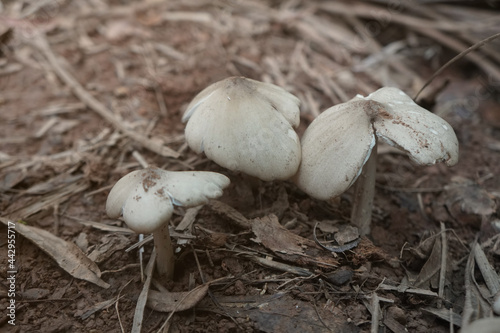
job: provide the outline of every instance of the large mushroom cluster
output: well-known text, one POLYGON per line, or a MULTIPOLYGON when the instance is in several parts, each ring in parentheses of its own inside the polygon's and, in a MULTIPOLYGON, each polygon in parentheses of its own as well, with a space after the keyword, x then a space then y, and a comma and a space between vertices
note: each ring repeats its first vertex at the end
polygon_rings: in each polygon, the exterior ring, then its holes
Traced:
MULTIPOLYGON (((382 88, 366 97, 358 95, 348 102, 333 106, 325 111, 311 123, 300 140, 294 129, 299 125, 300 113, 300 100, 284 89, 275 85, 241 77, 231 77, 208 86, 200 92, 188 106, 182 119, 186 123, 185 138, 190 148, 198 153, 204 153, 208 158, 226 169, 238 171, 265 181, 292 179, 300 189, 312 197, 323 200, 338 196, 355 184, 355 189, 351 222, 359 227, 362 235, 369 234, 374 191, 378 140, 384 141, 402 150, 417 164, 426 165, 443 162, 450 166, 458 162, 458 140, 451 126, 443 119, 419 106, 408 96, 398 88, 382 88)), ((219 197, 223 189, 229 185, 229 179, 223 175, 211 172, 170 172, 155 168, 132 172, 120 180, 110 192, 107 205, 107 215, 115 218, 122 215, 129 227, 139 232, 150 232, 154 234, 155 246, 159 249, 158 265, 161 274, 171 279, 173 268, 173 255, 166 223, 172 215, 174 205, 189 207, 205 203, 208 199, 219 197)))

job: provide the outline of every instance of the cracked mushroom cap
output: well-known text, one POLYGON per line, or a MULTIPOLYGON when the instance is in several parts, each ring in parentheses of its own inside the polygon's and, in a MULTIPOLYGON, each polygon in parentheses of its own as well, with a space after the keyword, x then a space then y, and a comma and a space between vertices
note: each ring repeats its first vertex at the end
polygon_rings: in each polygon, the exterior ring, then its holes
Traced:
POLYGON ((191 149, 198 153, 204 152, 209 159, 226 168, 235 171, 239 171, 266 181, 290 178, 295 174, 300 163, 301 155, 300 141, 294 129, 299 125, 299 99, 282 88, 269 83, 265 83, 242 77, 230 77, 209 86, 199 93, 188 106, 182 120, 187 123, 185 131, 186 140, 191 149))
POLYGON ((420 165, 431 165, 442 161, 451 166, 458 162, 458 140, 452 128, 446 121, 416 104, 412 99, 399 89, 386 87, 380 89, 366 97, 358 95, 348 102, 336 105, 326 110, 313 121, 306 130, 302 138, 302 161, 295 179, 296 183, 303 191, 316 198, 325 200, 339 195, 345 191, 355 182, 368 158, 378 138, 383 140, 407 153, 411 160, 420 165))
POLYGON ((170 219, 173 213, 173 205, 192 207, 206 203, 210 199, 220 197, 223 189, 229 185, 230 181, 226 176, 217 173, 200 171, 196 172, 191 171, 172 172, 150 167, 145 169, 131 172, 119 180, 111 190, 107 198, 106 211, 107 215, 112 218, 117 218, 122 215, 128 227, 138 233, 151 233, 160 227, 170 219))

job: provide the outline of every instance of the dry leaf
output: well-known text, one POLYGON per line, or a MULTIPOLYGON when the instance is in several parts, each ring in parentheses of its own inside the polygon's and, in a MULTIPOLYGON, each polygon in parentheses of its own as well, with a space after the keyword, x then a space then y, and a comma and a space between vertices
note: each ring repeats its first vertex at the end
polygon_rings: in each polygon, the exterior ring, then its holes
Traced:
POLYGON ((184 292, 162 292, 150 290, 148 296, 147 306, 155 311, 166 312, 174 312, 187 310, 195 306, 208 292, 209 283, 201 285, 190 291, 184 292))
POLYGON ((254 241, 261 244, 286 260, 294 262, 300 265, 307 264, 311 264, 328 267, 337 266, 338 262, 331 256, 331 253, 319 248, 313 240, 307 239, 295 234, 284 227, 280 224, 277 217, 273 215, 270 215, 252 220, 252 230, 256 237, 254 241))
POLYGON ((447 196, 446 205, 453 215, 454 209, 459 208, 461 212, 468 214, 485 215, 490 215, 496 211, 496 204, 491 195, 478 184, 476 182, 460 177, 453 177, 453 184, 446 187, 447 191, 447 196))
POLYGON ((440 271, 441 265, 441 242, 440 238, 436 237, 433 243, 434 243, 432 251, 424 265, 422 267, 416 279, 412 284, 413 286, 418 287, 429 288, 429 283, 433 285, 432 279, 438 278, 436 274, 440 271), (426 284, 426 282, 430 282, 426 284))
MULTIPOLYGON (((25 225, 20 223, 15 223, 15 231, 32 242, 57 262, 59 266, 75 278, 90 282, 104 288, 108 288, 111 286, 99 278, 101 274, 98 266, 85 255, 75 244, 66 241, 45 230, 25 225)), ((8 226, 8 220, 0 217, 0 221, 8 226)))
POLYGON ((311 240, 306 239, 289 231, 280 224, 276 216, 272 215, 255 219, 252 224, 252 230, 256 236, 254 241, 263 245, 267 248, 277 253, 301 255, 305 256, 304 247, 316 247, 316 244, 311 240))
POLYGON ((486 299, 488 295, 483 295, 482 292, 483 289, 476 279, 476 274, 475 269, 476 263, 476 257, 479 253, 475 251, 476 245, 475 240, 471 247, 472 249, 469 255, 465 269, 464 281, 465 297, 462 314, 462 327, 464 328, 477 320, 491 315, 491 307, 489 303, 487 303, 486 299))

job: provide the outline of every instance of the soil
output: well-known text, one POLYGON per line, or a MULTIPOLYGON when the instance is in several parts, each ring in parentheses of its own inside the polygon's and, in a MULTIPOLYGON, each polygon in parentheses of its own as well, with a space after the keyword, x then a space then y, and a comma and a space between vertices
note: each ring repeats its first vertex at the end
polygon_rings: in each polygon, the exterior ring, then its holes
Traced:
MULTIPOLYGON (((107 194, 117 180, 146 163, 168 170, 203 170, 224 173, 232 182, 218 202, 202 206, 186 229, 172 234, 176 255, 174 280, 162 281, 155 274, 150 289, 166 293, 185 293, 204 285, 199 298, 176 299, 188 309, 176 312, 155 310, 151 303, 144 309, 141 332, 394 332, 449 332, 451 312, 456 315, 455 330, 467 320, 466 291, 471 292, 470 276, 482 289, 483 309, 493 301, 482 270, 471 271, 470 260, 477 241, 493 269, 499 271, 498 202, 500 190, 500 106, 498 57, 482 50, 480 61, 492 65, 487 73, 474 58, 460 59, 440 74, 416 101, 451 123, 461 145, 458 165, 417 166, 405 155, 388 146, 380 146, 371 233, 353 249, 336 254, 316 246, 313 235, 316 223, 341 231, 348 224, 352 203, 352 189, 328 202, 311 198, 289 181, 259 182, 229 171, 190 150, 185 141, 182 114, 193 97, 210 83, 236 75, 274 83, 297 95, 302 101, 299 137, 318 113, 359 93, 365 95, 384 85, 397 86, 413 97, 428 77, 458 52, 429 33, 436 26, 411 26, 400 19, 408 16, 435 22, 446 8, 435 5, 422 6, 421 10, 360 1, 348 3, 352 8, 377 9, 387 14, 384 19, 363 15, 358 11, 342 13, 347 3, 334 1, 331 6, 309 1, 168 1, 88 1, 56 0, 43 2, 7 1, 0 8, 0 111, 0 259, 3 264, 15 259, 15 274, 9 265, 1 265, 0 309, 6 309, 15 300, 15 327, 9 323, 13 317, 1 315, 1 332, 131 332, 138 301, 145 281, 141 278, 154 248, 151 240, 143 245, 143 252, 128 249, 140 239, 119 220, 105 216, 107 194), (61 77, 39 41, 46 40, 57 64, 75 78, 87 94, 101 103, 115 121, 109 121, 61 77), (80 250, 75 269, 65 269, 65 260, 80 250), (94 277, 84 280, 81 266, 97 268, 94 277), (9 255, 9 237, 15 229, 15 258, 9 255), (146 143, 159 143, 173 151, 149 149, 146 143), (59 244, 64 251, 50 254, 49 245, 59 244), (9 295, 12 274, 15 278, 15 298, 9 295), (129 132, 137 133, 146 140, 136 140, 129 132), (368 36, 363 29, 373 28, 368 36), (37 230, 49 232, 55 239, 37 230)), ((481 8, 455 6, 448 30, 438 31, 449 38, 459 25, 481 17, 498 25, 494 10, 485 5, 481 8)), ((177 206, 170 226, 177 227, 189 211, 177 206)), ((488 50, 499 50, 499 42, 493 40, 488 50)), ((489 315, 473 314, 471 321, 489 315)), ((485 37, 471 34, 476 42, 485 37)))

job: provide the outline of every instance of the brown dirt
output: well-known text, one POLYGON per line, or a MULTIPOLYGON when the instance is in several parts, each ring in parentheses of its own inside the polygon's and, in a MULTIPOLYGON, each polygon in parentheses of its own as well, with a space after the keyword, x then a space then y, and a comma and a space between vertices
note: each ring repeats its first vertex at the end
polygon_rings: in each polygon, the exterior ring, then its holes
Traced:
MULTIPOLYGON (((111 232, 91 225, 124 226, 104 215, 108 190, 121 176, 141 167, 137 153, 149 163, 169 170, 206 170, 224 173, 233 181, 220 200, 244 215, 243 223, 223 209, 206 205, 198 212, 190 232, 197 237, 178 244, 174 281, 153 282, 152 289, 165 288, 172 292, 184 292, 213 279, 207 295, 192 308, 169 317, 166 332, 370 332, 374 294, 380 298, 380 331, 448 332, 449 320, 436 317, 429 309, 445 309, 464 316, 468 258, 476 237, 485 249, 490 264, 498 271, 497 205, 500 192, 500 80, 492 70, 486 73, 476 59, 460 60, 433 81, 418 101, 452 124, 460 143, 460 162, 455 166, 414 166, 407 157, 382 147, 379 155, 372 234, 351 251, 336 255, 313 248, 312 233, 316 221, 348 222, 351 208, 351 191, 328 203, 310 198, 290 182, 252 183, 245 177, 229 172, 195 153, 185 145, 181 117, 186 105, 204 86, 229 76, 240 75, 281 85, 302 99, 300 135, 319 112, 359 93, 365 95, 383 85, 398 86, 412 97, 431 74, 459 51, 445 43, 451 39, 467 45, 486 37, 473 30, 467 34, 459 28, 479 18, 498 27, 498 16, 489 6, 465 8, 454 6, 447 30, 421 25, 423 21, 437 23, 449 6, 429 5, 417 8, 361 2, 334 2, 296 1, 287 2, 267 1, 221 2, 177 0, 168 2, 94 1, 87 2, 55 0, 35 9, 36 2, 8 1, 0 9, 0 208, 2 218, 48 231, 67 242, 75 243, 87 255, 106 245, 97 263, 108 289, 71 276, 36 244, 16 233, 16 326, 8 325, 9 318, 2 315, 0 330, 7 332, 130 332, 142 285, 137 250, 124 251, 138 240, 137 234, 111 232), (85 104, 57 74, 35 41, 43 38, 44 33, 59 64, 126 127, 179 153, 179 158, 161 156, 130 137, 85 104), (276 214, 290 242, 305 238, 312 242, 304 256, 281 252, 277 245, 257 240, 255 229, 243 225, 254 218, 269 219, 276 214), (417 285, 426 268, 440 267, 429 259, 436 239, 441 239, 440 222, 444 223, 448 243, 444 295, 438 299, 438 273, 417 285), (408 17, 422 19, 413 25, 405 23, 408 17), (274 266, 275 262, 286 264, 290 271, 274 266), (437 31, 445 36, 443 40, 430 33, 437 31), (368 13, 386 13, 377 19, 368 13)), ((157 332, 170 314, 145 308, 142 332, 157 332)), ((497 52, 500 44, 496 40, 482 50, 480 61, 499 72, 497 52)), ((6 309, 10 301, 7 269, 1 269, 0 309, 6 309)), ((0 227, 0 261, 7 264, 8 228, 0 227)), ((172 223, 175 227, 182 219, 186 210, 177 207, 172 223)), ((151 241, 144 246, 144 267, 148 262, 153 246, 151 241)), ((483 276, 476 270, 476 281, 484 286, 483 276)))

